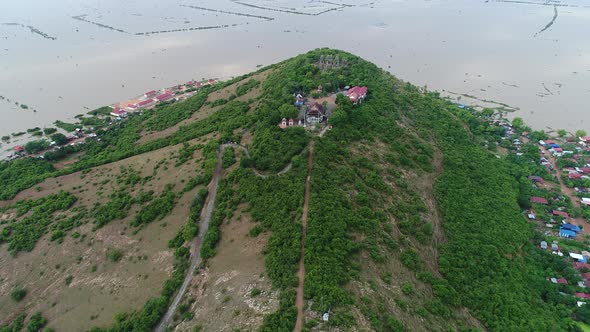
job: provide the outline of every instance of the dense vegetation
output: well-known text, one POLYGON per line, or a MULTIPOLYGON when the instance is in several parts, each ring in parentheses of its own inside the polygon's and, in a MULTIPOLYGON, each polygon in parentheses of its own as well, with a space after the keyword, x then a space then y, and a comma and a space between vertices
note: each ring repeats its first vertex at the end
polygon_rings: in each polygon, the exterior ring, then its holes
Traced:
POLYGON ((25 159, 21 159, 10 162, 0 162, 0 199, 5 200, 13 198, 17 193, 41 181, 54 171, 54 167, 48 162, 41 159, 27 158, 25 159))

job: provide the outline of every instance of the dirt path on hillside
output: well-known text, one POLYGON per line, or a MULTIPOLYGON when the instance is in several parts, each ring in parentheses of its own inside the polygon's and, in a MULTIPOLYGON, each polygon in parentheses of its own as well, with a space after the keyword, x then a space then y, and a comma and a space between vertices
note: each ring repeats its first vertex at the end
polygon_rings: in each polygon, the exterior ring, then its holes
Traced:
POLYGON ((302 217, 302 235, 300 249, 300 256, 298 277, 299 281, 297 289, 296 299, 297 315, 296 325, 294 331, 297 332, 301 332, 303 324, 304 296, 304 281, 305 275, 304 254, 308 212, 310 196, 310 186, 311 172, 313 164, 313 158, 314 142, 312 141, 309 148, 308 166, 308 170, 306 179, 304 203, 302 217))
POLYGON ((191 263, 182 284, 166 313, 155 330, 157 332, 162 332, 166 330, 188 286, 192 280, 196 267, 200 265, 202 260, 200 252, 204 237, 207 233, 212 214, 214 210, 215 202, 219 180, 222 172, 222 157, 225 146, 222 145, 219 151, 217 164, 211 181, 209 185, 209 191, 206 203, 201 215, 201 222, 199 226, 199 232, 193 241, 191 248, 192 256, 191 263))
MULTIPOLYGON (((575 208, 580 208, 580 202, 579 198, 575 194, 575 190, 566 186, 562 179, 562 171, 557 167, 555 158, 545 147, 541 147, 541 149, 545 154, 545 156, 549 161, 552 166, 555 170, 561 192, 569 197, 572 203, 575 208)), ((573 217, 569 219, 569 223, 576 225, 581 226, 583 234, 590 235, 590 227, 583 227, 588 225, 586 220, 582 217, 573 218, 573 217)))
MULTIPOLYGON (((166 313, 154 331, 159 332, 164 332, 170 323, 183 296, 192 280, 195 271, 202 261, 200 252, 204 237, 207 233, 210 221, 214 210, 217 191, 219 180, 222 174, 222 159, 224 150, 230 147, 242 149, 249 158, 249 153, 248 149, 238 144, 229 143, 227 144, 222 144, 219 149, 217 158, 217 162, 213 176, 208 189, 209 193, 203 210, 201 214, 201 222, 199 232, 191 244, 192 259, 188 270, 181 286, 169 307, 166 313)), ((253 173, 262 178, 266 178, 270 175, 260 173, 252 166, 253 173)), ((289 163, 284 169, 276 174, 281 175, 289 171, 293 163, 289 163)), ((309 183, 307 183, 306 196, 306 202, 309 201, 307 197, 309 193, 308 189, 309 183)), ((308 179, 311 168, 311 165, 308 171, 308 179)), ((310 153, 310 164, 311 162, 311 151, 310 153)))
MULTIPOLYGON (((275 174, 266 174, 259 171, 256 168, 252 167, 252 169, 255 175, 261 178, 267 178, 272 175, 277 175, 279 176, 284 174, 289 171, 292 167, 292 162, 290 162, 287 166, 277 173, 275 174)), ((237 148, 243 150, 247 157, 250 158, 249 151, 247 148, 239 144, 231 143, 227 143, 222 145, 222 148, 233 147, 233 148, 237 148)))

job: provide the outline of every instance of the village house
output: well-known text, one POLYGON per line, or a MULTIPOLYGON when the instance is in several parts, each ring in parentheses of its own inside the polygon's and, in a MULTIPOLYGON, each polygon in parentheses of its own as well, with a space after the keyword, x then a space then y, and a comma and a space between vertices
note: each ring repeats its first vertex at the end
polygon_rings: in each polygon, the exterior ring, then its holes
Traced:
POLYGON ((158 102, 164 102, 172 99, 174 96, 171 92, 167 91, 166 92, 157 96, 156 98, 158 102))
POLYGON ((556 210, 554 210, 553 209, 552 214, 556 216, 560 216, 565 219, 568 219, 569 218, 569 214, 565 212, 556 210))
POLYGON ((530 202, 544 205, 548 205, 548 203, 547 199, 540 197, 534 196, 530 198, 530 202))
POLYGON ((281 129, 286 129, 284 128, 290 127, 295 125, 295 123, 294 119, 291 119, 291 118, 287 120, 286 118, 283 118, 280 123, 279 126, 281 129))
POLYGON ((117 107, 109 114, 111 115, 118 118, 123 118, 127 116, 127 112, 122 109, 118 107, 117 107))
POLYGON ((137 104, 137 108, 142 108, 150 105, 155 101, 152 99, 147 99, 142 101, 138 103, 137 104))
POLYGON ((295 96, 296 100, 294 104, 296 106, 300 106, 304 105, 304 97, 301 93, 297 93, 295 96))
POLYGON ((531 175, 533 176, 529 176, 528 179, 529 179, 536 183, 542 183, 540 184, 544 183, 544 179, 539 176, 537 176, 531 175))
POLYGON ((582 175, 578 173, 574 172, 568 174, 568 179, 573 180, 581 179, 582 175))
MULTIPOLYGON (((575 238, 577 235, 581 230, 579 226, 570 224, 562 224, 560 228, 559 236, 565 238, 575 238)), ((584 262, 586 262, 585 259, 584 262)), ((570 256, 572 255, 571 253, 570 256)))
POLYGON ((367 87, 363 86, 364 87, 355 86, 347 91, 347 95, 353 104, 362 103, 362 102, 366 97, 368 91, 367 87))
POLYGON ((154 90, 152 90, 147 92, 144 95, 145 98, 154 98, 152 97, 156 96, 157 92, 154 90))
POLYGON ((320 123, 324 121, 325 117, 323 106, 316 102, 313 103, 309 104, 305 113, 305 120, 306 122, 311 124, 320 123))
POLYGON ((573 262, 572 265, 573 268, 577 270, 590 269, 590 264, 582 262, 573 262))

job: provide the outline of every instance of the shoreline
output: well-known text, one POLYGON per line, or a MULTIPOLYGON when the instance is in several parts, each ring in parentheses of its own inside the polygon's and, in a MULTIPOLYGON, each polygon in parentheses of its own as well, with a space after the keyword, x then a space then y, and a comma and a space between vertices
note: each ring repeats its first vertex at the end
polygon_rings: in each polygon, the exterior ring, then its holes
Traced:
MULTIPOLYGON (((16 147, 22 146, 29 142, 40 140, 50 140, 49 135, 42 134, 43 130, 49 128, 56 128, 58 133, 74 135, 79 131, 69 131, 60 127, 59 123, 76 126, 83 130, 86 126, 80 123, 80 120, 89 117, 96 117, 101 114, 94 114, 92 113, 107 107, 114 110, 121 109, 130 114, 134 114, 146 110, 152 109, 161 103, 170 101, 179 102, 186 100, 203 88, 223 81, 227 78, 210 78, 198 81, 194 79, 188 82, 158 89, 153 90, 92 110, 85 106, 87 112, 78 114, 70 118, 55 119, 53 122, 39 126, 9 133, 2 133, 0 143, 0 161, 4 161, 13 156, 16 147), (139 106, 133 109, 129 106, 133 104, 138 104, 151 98, 153 102, 145 106, 139 106), (159 95, 167 93, 171 94, 173 98, 164 101, 155 99, 159 95), (153 96, 147 96, 149 92, 153 92, 153 96)), ((25 104, 16 102, 16 106, 22 108, 18 111, 31 111, 37 113, 37 109, 32 109, 25 104), (27 106, 25 109, 21 105, 27 106)), ((12 103, 12 100, 4 96, 0 95, 0 101, 12 103)), ((42 152, 52 151, 49 149, 42 152)))

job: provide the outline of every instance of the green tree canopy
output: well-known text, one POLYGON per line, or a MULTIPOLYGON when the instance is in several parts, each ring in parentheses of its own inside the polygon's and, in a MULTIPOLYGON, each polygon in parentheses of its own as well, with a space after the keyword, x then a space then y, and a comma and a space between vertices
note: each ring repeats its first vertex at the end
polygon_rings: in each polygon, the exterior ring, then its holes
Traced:
POLYGON ((67 137, 63 134, 61 133, 56 133, 50 136, 51 140, 56 142, 57 145, 65 145, 68 141, 67 137))

